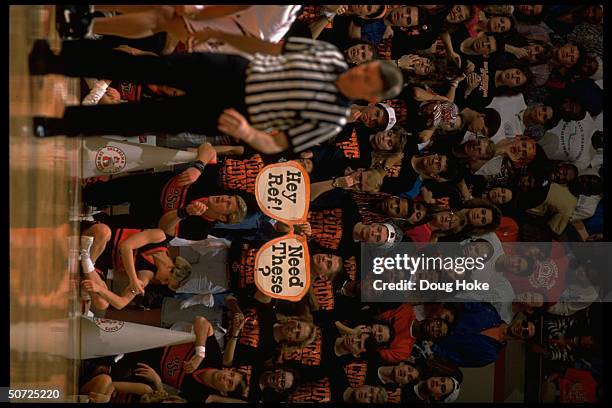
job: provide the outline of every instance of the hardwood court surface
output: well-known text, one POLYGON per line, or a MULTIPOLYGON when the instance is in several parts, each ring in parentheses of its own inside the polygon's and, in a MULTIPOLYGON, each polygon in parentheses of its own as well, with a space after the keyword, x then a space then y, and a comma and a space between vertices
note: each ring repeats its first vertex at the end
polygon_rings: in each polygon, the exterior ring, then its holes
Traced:
POLYGON ((69 260, 70 247, 67 238, 78 234, 78 224, 70 221, 70 215, 79 213, 79 153, 80 139, 59 137, 43 139, 36 139, 32 134, 31 115, 51 116, 60 112, 63 101, 78 103, 78 80, 54 76, 32 78, 28 75, 27 56, 35 38, 48 38, 54 47, 59 47, 59 40, 53 27, 54 6, 10 6, 9 92, 10 130, 9 140, 10 168, 9 184, 10 218, 10 365, 11 387, 23 389, 60 389, 64 397, 77 394, 78 364, 79 327, 69 317, 79 314, 78 290, 78 269, 74 251, 76 243, 72 245, 73 255, 69 260))

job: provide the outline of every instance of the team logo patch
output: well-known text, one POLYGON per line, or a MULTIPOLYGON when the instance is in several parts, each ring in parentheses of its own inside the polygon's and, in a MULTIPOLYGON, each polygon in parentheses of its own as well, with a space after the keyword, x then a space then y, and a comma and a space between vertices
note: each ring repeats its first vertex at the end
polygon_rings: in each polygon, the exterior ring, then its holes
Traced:
POLYGON ((95 160, 96 167, 100 172, 105 173, 112 174, 117 173, 121 171, 125 168, 126 164, 126 156, 124 152, 119 148, 114 146, 105 146, 98 151, 96 155, 95 160))
POLYGON ((540 263, 534 273, 530 275, 528 279, 531 285, 535 288, 544 288, 548 290, 555 286, 559 275, 559 270, 556 263, 549 261, 545 261, 540 263))
POLYGON ((102 330, 106 332, 116 332, 120 330, 124 326, 125 322, 116 320, 99 318, 94 316, 93 320, 96 325, 102 330))

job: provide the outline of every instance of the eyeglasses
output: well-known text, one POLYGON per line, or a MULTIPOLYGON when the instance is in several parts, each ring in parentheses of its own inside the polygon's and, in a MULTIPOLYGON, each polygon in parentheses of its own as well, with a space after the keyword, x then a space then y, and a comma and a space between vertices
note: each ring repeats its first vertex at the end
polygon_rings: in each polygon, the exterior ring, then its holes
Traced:
POLYGON ((521 326, 522 330, 521 331, 521 336, 522 338, 526 338, 529 337, 529 322, 525 320, 523 322, 522 320, 521 326))
POLYGON ((449 216, 447 229, 449 229, 449 231, 452 227, 454 215, 455 214, 454 211, 450 210, 449 212, 449 216))
POLYGON ((275 381, 279 388, 284 390, 286 386, 286 382, 284 374, 282 371, 279 370, 275 372, 275 381))

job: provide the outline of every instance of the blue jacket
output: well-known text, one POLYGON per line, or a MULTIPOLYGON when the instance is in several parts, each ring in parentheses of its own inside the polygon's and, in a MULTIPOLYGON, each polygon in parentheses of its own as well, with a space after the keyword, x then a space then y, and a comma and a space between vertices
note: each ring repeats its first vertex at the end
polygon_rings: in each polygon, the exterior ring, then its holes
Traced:
POLYGON ((454 325, 450 331, 449 335, 439 339, 434 343, 432 350, 437 354, 460 367, 480 367, 485 366, 496 361, 499 353, 506 344, 479 333, 484 330, 499 326, 503 321, 497 311, 491 304, 482 302, 470 302, 464 304, 464 311, 462 316, 454 325))

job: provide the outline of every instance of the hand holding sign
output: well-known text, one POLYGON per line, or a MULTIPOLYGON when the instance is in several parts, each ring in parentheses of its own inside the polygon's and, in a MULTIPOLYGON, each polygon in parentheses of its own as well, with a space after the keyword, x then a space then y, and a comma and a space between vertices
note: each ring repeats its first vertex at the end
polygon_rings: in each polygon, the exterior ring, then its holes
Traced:
POLYGON ((286 162, 269 165, 263 168, 256 178, 255 194, 259 206, 264 213, 269 216, 290 225, 306 222, 310 197, 310 181, 307 173, 301 165, 295 162, 286 162))
MULTIPOLYGON (((273 240, 262 246, 256 255, 254 280, 256 285, 261 292, 269 297, 297 301, 301 299, 310 288, 310 263, 306 238, 290 231, 290 234, 273 240)), ((258 204, 262 211, 267 215, 291 226, 300 225, 298 233, 310 235, 312 231, 307 221, 308 210, 310 199, 310 182, 308 174, 302 166, 296 162, 286 162, 269 165, 262 169, 257 176, 255 183, 255 193, 258 204)))
POLYGON ((312 234, 312 228, 309 222, 302 224, 297 224, 294 226, 295 230, 296 233, 303 236, 310 237, 312 234))
POLYGON ((310 261, 306 239, 298 235, 289 234, 266 243, 257 253, 255 261, 255 284, 261 292, 270 297, 295 301, 299 301, 306 293, 310 286, 310 274, 309 269, 310 261))

